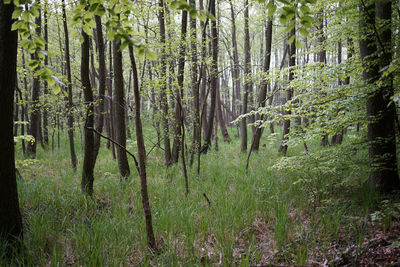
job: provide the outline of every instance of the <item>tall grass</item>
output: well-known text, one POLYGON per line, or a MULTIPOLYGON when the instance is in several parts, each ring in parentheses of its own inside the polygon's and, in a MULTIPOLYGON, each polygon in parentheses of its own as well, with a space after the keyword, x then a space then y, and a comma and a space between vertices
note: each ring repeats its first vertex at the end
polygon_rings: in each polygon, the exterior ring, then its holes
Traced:
MULTIPOLYGON (((78 137, 76 145, 79 161, 78 170, 75 174, 70 166, 67 138, 63 134, 60 149, 38 150, 37 161, 27 166, 20 166, 21 178, 18 182, 20 202, 24 226, 24 250, 15 257, 15 264, 60 266, 65 265, 101 266, 138 265, 207 265, 217 263, 225 265, 246 265, 271 261, 266 255, 275 255, 272 260, 300 264, 305 264, 316 243, 316 238, 321 236, 319 245, 328 244, 336 238, 340 227, 345 227, 347 213, 352 212, 351 205, 361 205, 365 215, 374 203, 370 196, 359 190, 347 206, 343 197, 337 197, 340 190, 323 192, 324 198, 317 210, 313 210, 309 192, 303 185, 295 183, 299 178, 296 171, 278 170, 270 167, 280 161, 277 151, 281 135, 264 135, 262 142, 267 144, 252 156, 248 173, 245 172, 246 155, 239 152, 239 140, 232 131, 233 141, 229 144, 220 142, 218 151, 212 151, 201 157, 201 176, 196 178, 195 168, 189 170, 189 180, 190 194, 185 198, 185 186, 180 163, 167 169, 163 165, 163 150, 155 149, 146 157, 150 199, 157 242, 160 249, 156 254, 146 248, 145 226, 140 194, 140 185, 136 169, 131 164, 131 178, 125 182, 120 182, 117 164, 103 141, 96 165, 93 199, 82 195, 80 191, 80 174, 82 159, 82 150, 78 137), (210 206, 204 196, 210 200, 210 206)), ((154 130, 149 126, 145 128, 145 139, 148 150, 156 139, 154 130)), ((289 157, 303 154, 302 145, 289 147, 289 157)), ((128 149, 136 154, 135 141, 128 143, 128 149)), ((317 142, 309 145, 311 150, 321 150, 317 142)), ((17 159, 24 160, 18 146, 17 159)), ((363 157, 362 151, 354 156, 363 157)), ((336 171, 342 175, 352 173, 336 171)), ((334 176, 323 179, 329 181, 334 176)))

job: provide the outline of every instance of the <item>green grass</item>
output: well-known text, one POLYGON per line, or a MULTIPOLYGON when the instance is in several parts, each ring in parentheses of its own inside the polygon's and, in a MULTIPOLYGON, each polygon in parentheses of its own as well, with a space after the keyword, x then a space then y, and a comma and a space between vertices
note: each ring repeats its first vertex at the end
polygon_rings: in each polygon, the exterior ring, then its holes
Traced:
MULTIPOLYGON (((309 145, 310 151, 331 155, 329 162, 315 163, 316 167, 311 170, 298 161, 300 168, 271 168, 274 164, 279 165, 280 157, 277 153, 281 134, 270 136, 265 130, 260 151, 252 155, 248 173, 245 172, 246 154, 240 153, 240 141, 231 130, 233 140, 230 144, 219 142, 219 149, 201 157, 201 176, 196 178, 195 168, 189 168, 189 181, 190 193, 186 199, 184 180, 180 163, 167 169, 163 162, 163 150, 154 149, 147 159, 148 185, 153 218, 153 224, 159 249, 157 253, 150 252, 146 247, 146 235, 138 175, 131 160, 131 178, 126 182, 120 182, 117 165, 103 139, 95 170, 94 199, 88 198, 80 193, 80 179, 82 159, 82 151, 78 131, 76 135, 76 148, 79 160, 78 170, 75 174, 70 167, 68 144, 66 136, 62 135, 60 149, 38 149, 37 162, 19 168, 23 178, 18 181, 20 203, 24 226, 24 251, 16 255, 14 264, 59 266, 68 265, 98 266, 141 265, 211 265, 217 263, 246 266, 263 262, 282 262, 292 264, 306 264, 317 245, 328 254, 329 243, 339 238, 339 231, 355 232, 354 239, 349 238, 349 242, 360 240, 364 233, 363 226, 358 218, 365 218, 376 203, 375 198, 359 186, 366 177, 367 169, 357 163, 332 160, 334 152, 340 154, 340 148, 320 148, 317 140, 309 145), (320 196, 315 211, 313 192, 320 196), (322 181, 313 173, 323 169, 322 181), (211 202, 210 207, 203 195, 207 195, 211 202), (352 165, 360 167, 355 174, 352 165)), ((145 139, 149 150, 156 139, 154 129, 145 126, 145 139)), ((287 160, 303 154, 303 144, 289 147, 287 160)), ((352 155, 352 160, 363 162, 366 151, 361 149, 352 155)), ((136 154, 135 142, 129 142, 128 148, 136 154)), ((22 160, 23 156, 18 145, 17 158, 22 160)), ((354 140, 345 140, 344 149, 354 140)))

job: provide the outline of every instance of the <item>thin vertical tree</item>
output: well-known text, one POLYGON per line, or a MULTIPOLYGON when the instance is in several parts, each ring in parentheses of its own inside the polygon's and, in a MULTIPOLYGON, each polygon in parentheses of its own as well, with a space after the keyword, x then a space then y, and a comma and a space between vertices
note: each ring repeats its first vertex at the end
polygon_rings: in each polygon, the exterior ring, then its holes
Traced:
POLYGON ((182 103, 183 95, 184 70, 185 68, 186 41, 187 25, 187 11, 183 10, 182 12, 181 29, 181 34, 179 51, 178 60, 178 73, 177 77, 178 87, 175 94, 176 102, 175 113, 174 134, 174 138, 171 156, 171 163, 175 163, 178 162, 179 156, 179 152, 181 148, 182 144, 181 139, 182 141, 182 129, 181 131, 182 125, 181 126, 182 117, 181 119, 183 108, 180 103, 182 103))
MULTIPOLYGON (((251 83, 249 75, 251 74, 251 61, 250 46, 249 23, 249 4, 248 0, 245 0, 244 15, 244 52, 245 56, 244 61, 244 79, 245 79, 243 96, 242 103, 242 114, 246 114, 248 111, 248 101, 249 95, 251 88, 251 83)), ((240 129, 241 139, 241 152, 247 152, 247 119, 245 116, 241 121, 240 129)))
POLYGON ((136 139, 137 139, 139 162, 139 171, 141 186, 142 205, 144 210, 146 226, 147 240, 148 246, 152 249, 156 249, 156 245, 152 223, 152 218, 147 187, 146 160, 146 154, 144 142, 142 124, 141 120, 140 103, 140 94, 137 69, 134 55, 132 47, 130 45, 129 50, 130 59, 133 73, 133 84, 135 104, 136 108, 135 109, 136 139))
POLYGON ((87 109, 86 114, 84 132, 84 156, 82 173, 81 190, 85 193, 92 197, 93 193, 94 171, 94 134, 92 130, 94 123, 93 91, 92 91, 89 74, 89 60, 90 56, 89 37, 86 33, 82 30, 83 41, 81 45, 81 81, 83 89, 84 97, 84 103, 87 109))
POLYGON ((65 51, 65 66, 67 77, 67 122, 69 143, 70 153, 72 167, 76 172, 77 160, 75 151, 74 138, 74 127, 73 104, 72 82, 71 65, 70 52, 69 35, 67 19, 65 4, 65 0, 62 0, 63 27, 64 29, 65 51))
MULTIPOLYGON (((294 79, 294 68, 296 65, 296 48, 295 44, 296 40, 295 33, 296 35, 295 21, 295 17, 293 17, 293 29, 290 31, 288 41, 292 38, 292 42, 288 45, 289 49, 288 48, 289 52, 288 54, 289 58, 289 88, 287 88, 286 93, 286 100, 287 102, 291 100, 293 95, 293 89, 290 84, 294 79)), ((290 122, 291 124, 290 118, 286 118, 283 123, 283 128, 282 141, 280 146, 278 152, 284 154, 282 155, 286 155, 288 146, 287 143, 288 139, 288 135, 290 131, 290 122)), ((283 115, 290 116, 291 114, 291 110, 285 110, 283 115)))
MULTIPOLYGON (((195 152, 199 152, 201 140, 200 135, 201 135, 200 122, 200 105, 198 77, 198 64, 197 50, 196 17, 190 16, 190 33, 191 55, 191 87, 193 99, 193 109, 194 107, 193 116, 193 136, 192 151, 190 161, 190 166, 192 166, 194 159, 195 152)), ((196 6, 196 0, 189 0, 190 5, 195 8, 196 6)))
MULTIPOLYGON (((126 109, 124 86, 122 60, 121 41, 113 40, 113 56, 114 78, 114 97, 115 125, 115 134, 117 142, 124 147, 126 146, 126 140, 125 107, 126 109)), ((119 170, 121 176, 126 179, 130 174, 130 170, 126 152, 125 150, 118 146, 117 147, 117 158, 119 170)), ((136 106, 136 109, 140 109, 140 106, 136 106)))
MULTIPOLYGON (((45 51, 48 51, 48 4, 47 0, 46 0, 44 6, 44 16, 43 14, 44 20, 44 31, 45 51)), ((46 105, 45 106, 43 110, 43 143, 47 146, 49 142, 48 137, 48 113, 46 105)), ((44 87, 44 96, 47 97, 48 93, 48 84, 49 83, 45 82, 44 87)), ((48 54, 46 54, 44 62, 44 63, 46 67, 49 63, 49 58, 48 54)))
MULTIPOLYGON (((263 70, 266 76, 265 76, 258 98, 258 107, 265 107, 266 98, 269 84, 268 79, 269 69, 270 69, 272 41, 272 28, 273 24, 272 22, 272 18, 269 18, 266 26, 265 37, 265 53, 263 70)), ((263 128, 258 127, 253 137, 252 146, 252 150, 256 151, 259 149, 260 141, 263 132, 263 128)), ((257 115, 256 120, 263 120, 263 115, 257 115)), ((272 99, 272 96, 269 97, 272 99)))
MULTIPOLYGON (((101 17, 97 15, 95 16, 96 30, 96 44, 98 52, 99 70, 99 96, 98 94, 99 102, 97 109, 96 125, 96 130, 102 134, 104 123, 105 100, 106 80, 106 72, 105 47, 103 35, 101 17)), ((94 154, 93 159, 95 164, 100 147, 100 143, 101 143, 99 135, 95 135, 94 142, 94 154)))
POLYGON ((161 69, 160 70, 160 102, 162 114, 162 122, 164 145, 165 165, 168 167, 171 163, 171 151, 169 133, 168 107, 168 102, 166 90, 166 69, 167 65, 166 44, 165 18, 164 5, 163 0, 158 0, 158 16, 160 32, 161 53, 160 62, 161 69))
MULTIPOLYGON (((40 117, 39 108, 40 84, 40 77, 33 77, 32 93, 31 102, 31 109, 30 122, 28 132, 28 134, 34 137, 34 142, 28 142, 27 150, 28 154, 32 157, 36 157, 36 151, 37 143, 39 140, 39 115, 40 117)), ((41 10, 39 10, 39 15, 36 17, 35 22, 36 26, 35 27, 35 34, 39 36, 41 35, 41 10)), ((37 53, 40 53, 37 51, 31 55, 33 60, 38 60, 39 58, 37 53)), ((38 1, 35 3, 40 4, 40 2, 38 1)))
MULTIPOLYGON (((216 20, 211 20, 211 39, 212 57, 210 69, 210 108, 208 120, 208 126, 205 141, 204 147, 206 152, 208 150, 211 144, 211 140, 214 123, 214 120, 216 108, 217 81, 218 73, 218 37, 216 20)), ((215 0, 210 0, 210 7, 209 7, 211 15, 215 17, 216 13, 216 5, 215 0)))

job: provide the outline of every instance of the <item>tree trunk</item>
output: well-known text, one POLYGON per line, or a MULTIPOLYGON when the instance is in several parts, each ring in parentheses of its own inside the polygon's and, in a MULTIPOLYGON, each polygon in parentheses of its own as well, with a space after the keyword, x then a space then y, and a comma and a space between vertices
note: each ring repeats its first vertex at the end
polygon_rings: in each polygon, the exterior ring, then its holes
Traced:
POLYGON ((82 192, 92 196, 93 192, 94 173, 94 163, 93 159, 94 155, 94 135, 92 129, 94 125, 94 121, 93 94, 90 82, 89 71, 89 36, 82 30, 83 43, 81 45, 81 80, 83 89, 84 97, 84 103, 87 109, 86 116, 84 131, 84 155, 82 175, 81 188, 82 192))
MULTIPOLYGON (((321 45, 321 50, 318 54, 318 60, 321 65, 321 70, 326 63, 326 50, 324 46, 325 41, 324 28, 324 18, 323 11, 321 11, 321 14, 320 23, 318 27, 319 32, 318 35, 318 40, 320 47, 321 45)), ((321 142, 320 142, 322 146, 325 146, 329 145, 328 136, 327 134, 324 134, 321 139, 321 142)), ((321 128, 325 127, 323 126, 325 125, 321 125, 321 128)))
POLYGON ((177 105, 176 103, 175 113, 174 138, 171 157, 171 163, 175 163, 178 162, 179 156, 179 152, 181 148, 182 130, 181 132, 182 124, 181 126, 182 117, 181 119, 182 113, 182 106, 178 103, 182 103, 183 95, 184 70, 185 66, 185 52, 186 44, 185 46, 187 27, 187 11, 182 11, 181 34, 178 63, 178 74, 177 78, 178 86, 176 93, 176 99, 177 105))
MULTIPOLYGON (((264 66, 263 70, 266 76, 264 80, 259 94, 258 101, 258 107, 265 107, 266 96, 268 89, 268 83, 269 85, 268 79, 269 69, 270 69, 272 41, 272 18, 268 20, 265 35, 266 44, 265 45, 265 53, 264 66)), ((258 127, 253 137, 252 146, 252 150, 257 151, 259 148, 261 136, 262 136, 263 128, 259 127, 258 127)), ((262 121, 264 116, 262 114, 261 116, 257 115, 256 120, 260 120, 262 121)))
MULTIPOLYGON (((236 28, 235 17, 234 8, 232 0, 230 0, 231 15, 232 25, 232 35, 233 57, 233 62, 234 64, 232 73, 233 75, 233 84, 235 95, 234 93, 235 97, 233 100, 233 104, 235 112, 240 112, 240 91, 241 93, 240 84, 240 67, 238 53, 238 48, 236 34, 236 28)), ((237 117, 237 114, 233 114, 236 115, 237 117)))
POLYGON ((152 249, 156 249, 156 244, 152 224, 152 219, 151 210, 147 188, 147 184, 146 165, 145 166, 146 159, 146 155, 143 134, 142 125, 140 115, 140 96, 138 78, 137 70, 134 56, 132 47, 129 47, 129 51, 132 68, 133 72, 134 82, 134 89, 135 107, 136 105, 135 112, 136 136, 138 148, 139 162, 139 167, 141 187, 142 204, 143 206, 145 217, 146 226, 147 240, 148 246, 152 249))
MULTIPOLYGON (((198 73, 198 66, 197 49, 196 18, 191 16, 190 17, 190 29, 191 51, 191 86, 193 98, 193 106, 194 110, 193 121, 193 142, 191 155, 190 162, 190 166, 192 166, 194 159, 195 152, 199 151, 201 141, 200 134, 201 136, 200 121, 200 101, 199 94, 198 73)), ((189 4, 194 7, 196 6, 196 0, 189 0, 189 4)))
POLYGON ((223 119, 222 106, 220 92, 220 80, 218 77, 217 84, 217 101, 216 105, 217 111, 217 117, 220 127, 224 142, 230 142, 232 141, 227 130, 224 118, 223 119))
POLYGON ((160 41, 162 46, 161 55, 161 68, 160 73, 161 81, 160 96, 160 100, 162 115, 162 125, 163 129, 164 145, 165 165, 168 167, 171 163, 171 152, 169 134, 168 106, 168 101, 166 91, 166 70, 167 64, 166 51, 165 28, 165 19, 164 4, 163 0, 159 0, 158 5, 159 3, 159 11, 158 16, 160 31, 160 41))
POLYGON ((16 177, 16 173, 14 157, 13 120, 13 114, 14 92, 16 83, 17 41, 17 31, 11 31, 11 27, 13 23, 12 16, 14 8, 14 4, 4 4, 4 1, 0 1, 0 89, 0 124, 3 128, 0 132, 0 222, 0 237, 5 239, 8 243, 6 245, 6 252, 7 256, 11 256, 15 248, 19 248, 18 240, 22 237, 22 223, 19 205, 16 177))
MULTIPOLYGON (((39 137, 38 133, 39 129, 39 115, 40 117, 39 108, 40 83, 40 77, 34 77, 33 79, 32 92, 31 105, 32 103, 30 121, 30 126, 28 132, 28 134, 34 137, 35 141, 33 142, 28 142, 27 150, 28 154, 32 157, 36 157, 36 152, 37 142, 39 141, 39 137)), ((34 20, 37 26, 35 29, 36 35, 41 36, 41 13, 39 9, 39 16, 34 20)), ((37 53, 32 54, 32 59, 38 60, 38 56, 37 53)))
MULTIPOLYGON (((294 69, 296 62, 296 49, 295 44, 296 40, 293 40, 293 41, 289 46, 289 83, 294 79, 294 69)), ((282 141, 280 146, 278 152, 284 154, 282 155, 286 155, 288 146, 287 147, 288 136, 290 129, 290 119, 285 119, 283 123, 283 128, 282 141)), ((287 91, 286 101, 290 101, 292 97, 293 93, 293 88, 289 87, 287 91)), ((294 25, 293 27, 294 27, 290 32, 288 40, 292 36, 296 34, 296 30, 294 25)), ((288 111, 284 111, 284 115, 290 115, 291 111, 289 109, 288 111)))
MULTIPOLYGON (((125 114, 125 110, 126 106, 124 92, 124 85, 122 63, 122 53, 120 49, 121 42, 114 40, 113 42, 114 84, 114 96, 115 124, 115 134, 117 142, 124 147, 126 147, 126 135, 125 114)), ((120 174, 123 178, 127 179, 130 174, 129 164, 127 158, 126 151, 119 147, 117 147, 117 158, 120 174)), ((136 109, 140 109, 140 106, 136 106, 136 109)))
MULTIPOLYGON (((245 1, 244 16, 244 52, 245 56, 244 61, 245 66, 244 67, 244 72, 245 80, 243 96, 242 105, 242 114, 246 114, 248 111, 248 99, 251 88, 251 84, 249 75, 251 74, 251 63, 250 46, 249 25, 248 20, 249 22, 249 12, 248 7, 249 5, 248 0, 245 1)), ((241 132, 241 152, 247 152, 247 119, 245 116, 241 121, 240 134, 241 132)))
POLYGON ((65 6, 65 0, 62 0, 63 24, 64 29, 65 47, 65 59, 66 63, 65 64, 67 75, 67 91, 68 95, 67 100, 68 101, 67 106, 67 120, 68 134, 69 140, 70 154, 72 167, 76 172, 77 159, 75 151, 74 142, 74 127, 73 104, 72 84, 71 65, 70 55, 69 42, 69 35, 67 21, 65 6))
MULTIPOLYGON (((212 19, 211 26, 211 37, 212 55, 212 59, 210 69, 210 78, 211 82, 210 87, 211 99, 209 116, 208 123, 207 134, 205 140, 205 153, 211 144, 211 140, 213 128, 216 106, 216 98, 217 88, 216 88, 218 73, 218 38, 216 21, 212 19)), ((210 0, 210 12, 215 18, 216 11, 215 0, 210 0)))
MULTIPOLYGON (((385 27, 376 37, 371 30, 374 26, 375 22, 375 8, 374 3, 361 7, 361 13, 360 30, 364 37, 360 41, 360 54, 363 61, 364 69, 364 79, 366 83, 374 88, 368 95, 366 107, 368 124, 368 134, 370 167, 371 167, 369 179, 371 187, 383 192, 390 192, 400 188, 400 183, 397 170, 396 151, 396 144, 394 126, 394 119, 395 114, 394 105, 391 101, 391 97, 393 93, 392 82, 392 77, 384 77, 382 85, 378 86, 374 83, 379 79, 379 69, 390 64, 392 59, 391 46, 391 27, 385 27), (376 44, 378 40, 379 50, 376 44), (380 67, 378 61, 381 65, 380 67)), ((376 16, 379 22, 383 21, 386 25, 391 25, 391 1, 379 1, 376 2, 376 16)))
MULTIPOLYGON (((96 27, 96 43, 98 51, 99 69, 99 103, 97 109, 96 126, 96 130, 102 134, 104 123, 105 100, 106 80, 106 73, 105 48, 102 28, 101 17, 96 15, 95 17, 96 27)), ((97 157, 100 147, 100 143, 101 143, 99 135, 95 135, 94 140, 94 153, 93 160, 95 166, 97 157)))
MULTIPOLYGON (((45 106, 43 110, 43 141, 45 145, 49 145, 48 132, 48 113, 47 108, 45 103, 45 106)), ((48 51, 48 5, 46 0, 44 8, 44 33, 45 47, 45 51, 48 51)), ((44 94, 47 99, 48 91, 48 86, 47 82, 45 82, 44 89, 44 94)), ((46 55, 44 64, 47 66, 49 63, 49 59, 48 55, 46 55)))

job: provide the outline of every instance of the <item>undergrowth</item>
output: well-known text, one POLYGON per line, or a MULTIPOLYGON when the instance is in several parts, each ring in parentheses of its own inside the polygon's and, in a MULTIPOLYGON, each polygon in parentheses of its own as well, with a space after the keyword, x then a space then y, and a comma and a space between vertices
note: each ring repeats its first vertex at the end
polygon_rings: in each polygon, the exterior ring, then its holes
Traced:
MULTIPOLYGON (((18 181, 20 203, 24 227, 24 249, 15 255, 13 264, 62 266, 67 265, 99 266, 140 265, 210 265, 214 264, 247 266, 251 264, 280 262, 290 264, 303 264, 330 259, 330 245, 346 237, 346 243, 360 243, 366 232, 366 223, 374 213, 375 219, 383 221, 386 228, 391 227, 390 217, 384 212, 392 207, 387 203, 384 210, 377 213, 376 207, 381 199, 364 185, 368 173, 366 148, 361 145, 353 145, 363 139, 357 135, 346 135, 343 145, 336 147, 319 147, 319 139, 309 145, 309 154, 303 152, 303 145, 290 145, 287 157, 276 154, 281 134, 270 135, 265 131, 259 152, 252 155, 248 172, 244 171, 247 155, 239 152, 240 142, 233 129, 230 134, 233 140, 230 144, 219 142, 219 151, 214 150, 201 157, 201 175, 197 178, 195 167, 189 169, 189 195, 185 198, 185 186, 180 163, 167 169, 163 165, 163 151, 157 148, 152 150, 147 158, 147 169, 150 198, 158 251, 152 252, 146 248, 146 238, 138 175, 131 161, 131 178, 126 182, 120 180, 117 164, 103 139, 95 170, 94 198, 87 197, 80 192, 80 173, 82 161, 82 148, 78 136, 76 145, 79 161, 78 170, 75 174, 70 166, 67 136, 61 135, 61 148, 38 150, 37 161, 25 161, 17 143, 17 166, 21 175, 18 181)), ((147 149, 152 148, 155 139, 154 130, 149 126, 145 128, 147 149)), ((133 140, 128 142, 128 149, 136 154, 136 144, 133 140)))

